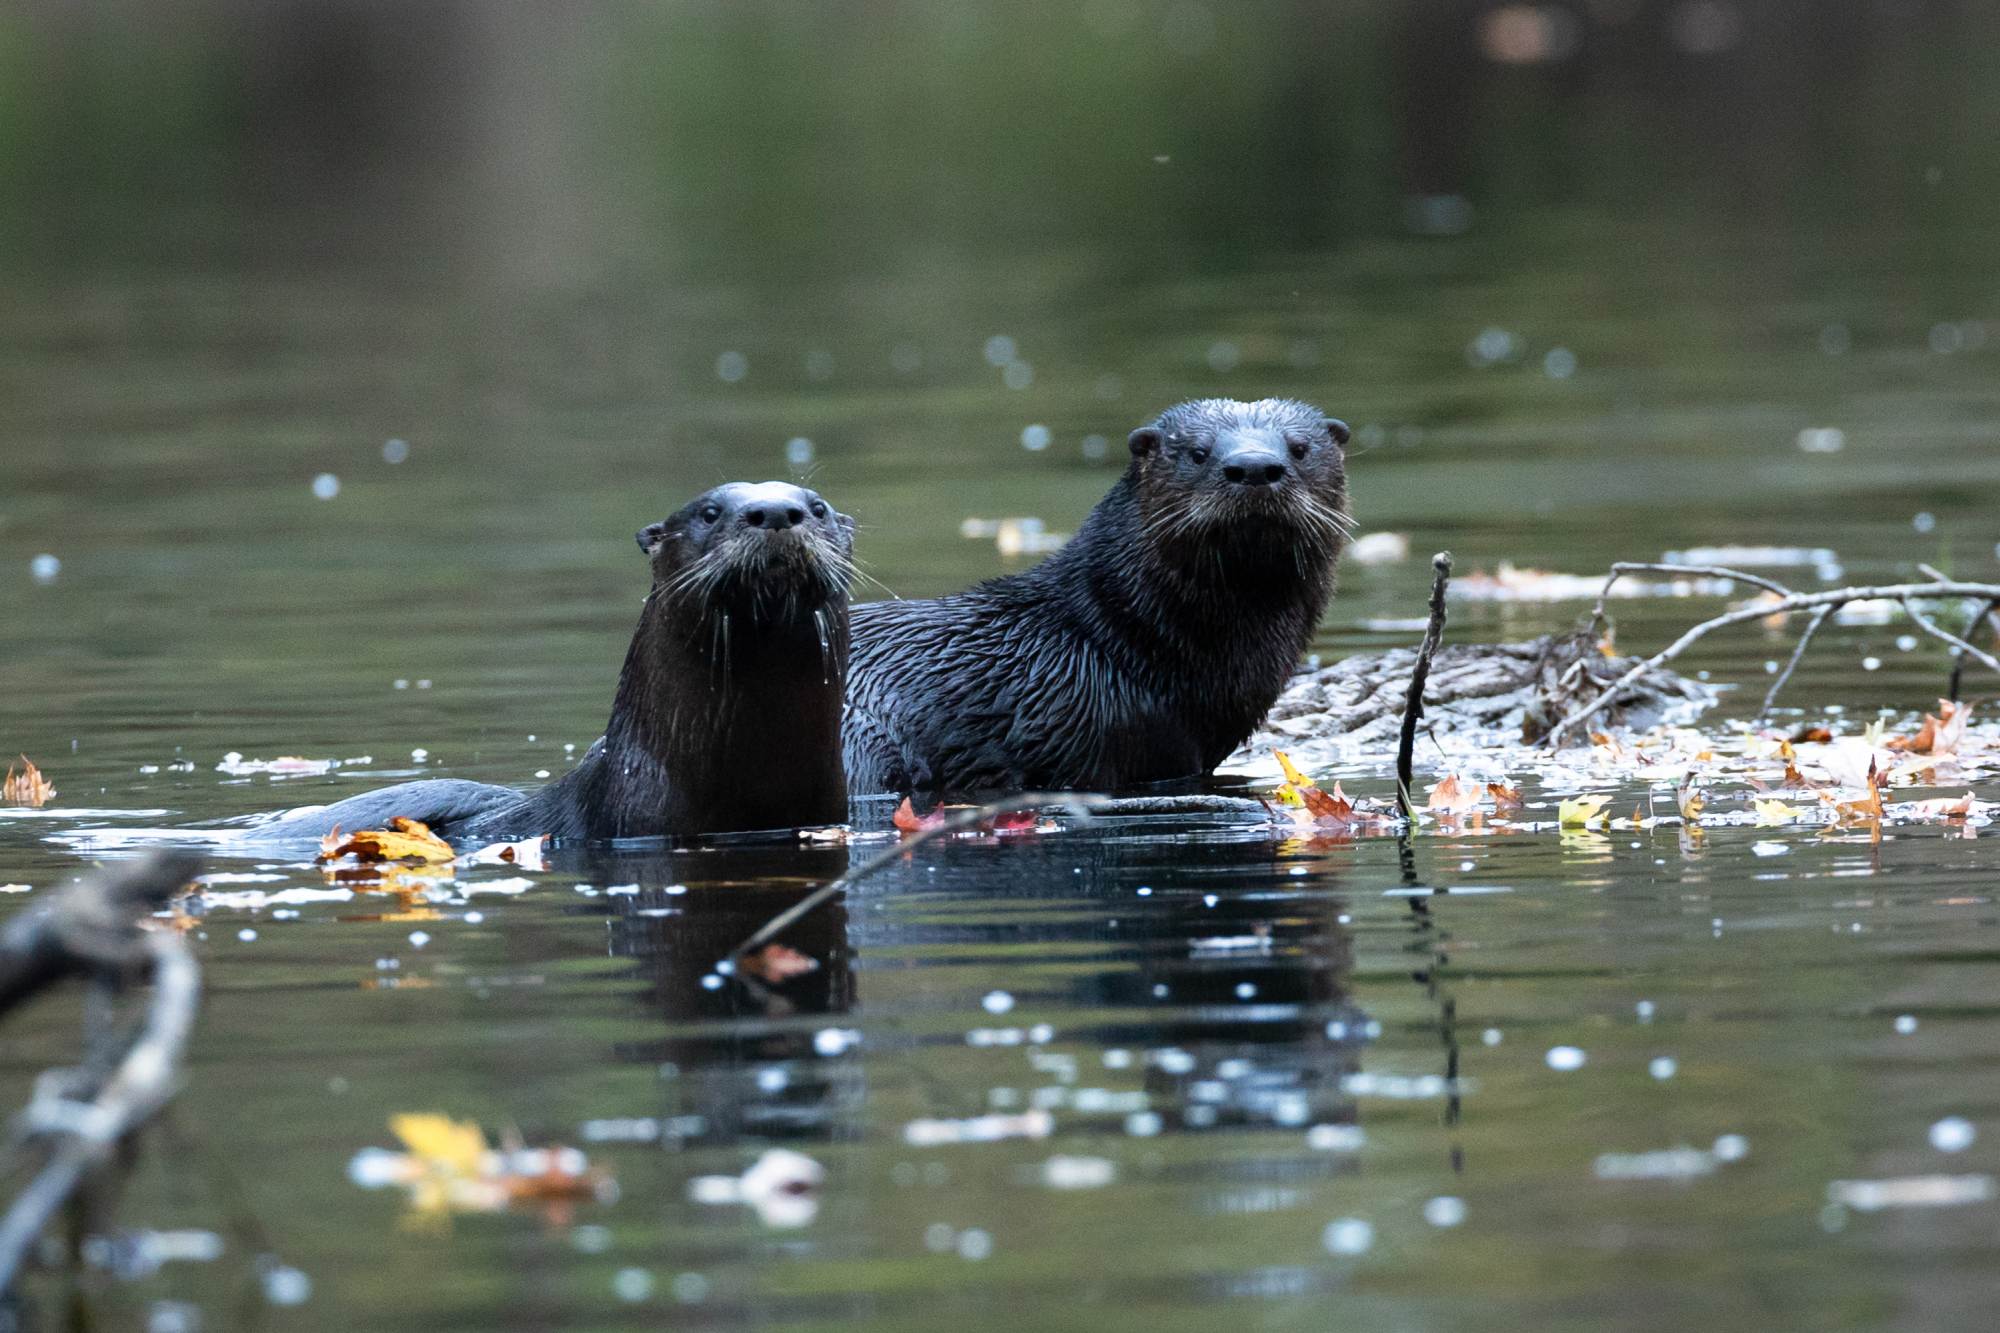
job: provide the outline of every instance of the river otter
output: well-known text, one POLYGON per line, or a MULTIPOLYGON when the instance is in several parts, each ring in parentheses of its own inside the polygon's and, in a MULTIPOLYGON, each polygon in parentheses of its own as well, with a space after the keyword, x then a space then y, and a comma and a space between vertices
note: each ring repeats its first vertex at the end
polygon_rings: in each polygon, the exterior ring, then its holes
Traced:
POLYGON ((1181 403, 1131 434, 1129 467, 1067 545, 1032 569, 941 599, 885 602, 857 606, 843 742, 849 783, 855 791, 956 792, 1033 788, 1107 789, 1207 775, 1255 729, 1293 672, 1332 592, 1335 562, 1349 532, 1342 451, 1349 428, 1301 401, 1208 399, 1181 403))
POLYGON ((653 581, 624 663, 606 731, 569 773, 533 793, 467 780, 438 779, 406 783, 291 815, 247 831, 256 840, 320 835, 337 825, 350 830, 382 827, 395 815, 418 819, 452 842, 485 841, 541 835, 587 839, 688 835, 845 822, 848 806, 839 750, 841 700, 848 655, 848 608, 853 522, 811 491, 779 482, 726 484, 704 493, 671 517, 640 530, 636 540, 651 558, 653 581))

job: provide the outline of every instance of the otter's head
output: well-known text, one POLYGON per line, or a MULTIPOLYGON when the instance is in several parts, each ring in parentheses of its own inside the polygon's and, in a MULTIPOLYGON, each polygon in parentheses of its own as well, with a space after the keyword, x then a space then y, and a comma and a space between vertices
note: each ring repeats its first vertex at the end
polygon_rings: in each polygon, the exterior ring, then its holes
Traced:
POLYGON ((803 618, 829 606, 844 608, 852 572, 853 519, 834 510, 816 492, 782 482, 726 483, 697 497, 669 518, 646 526, 635 535, 639 545, 651 558, 654 577, 653 599, 664 605, 698 604, 701 611, 733 611, 764 620, 803 618))
POLYGON ((1351 436, 1347 425, 1307 404, 1290 399, 1266 399, 1248 403, 1222 398, 1179 403, 1128 438, 1133 459, 1128 474, 1138 495, 1146 528, 1163 544, 1238 545, 1285 548, 1329 562, 1339 553, 1352 526, 1346 510, 1343 447, 1351 436))

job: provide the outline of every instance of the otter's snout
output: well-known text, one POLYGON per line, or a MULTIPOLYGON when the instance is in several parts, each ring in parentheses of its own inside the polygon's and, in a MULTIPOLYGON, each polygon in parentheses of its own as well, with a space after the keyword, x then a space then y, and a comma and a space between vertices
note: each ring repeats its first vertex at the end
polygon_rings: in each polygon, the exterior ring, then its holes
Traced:
POLYGON ((740 519, 746 526, 776 531, 796 526, 804 521, 807 512, 803 506, 795 503, 760 503, 747 506, 740 512, 740 519))
POLYGON ((1260 439, 1245 440, 1239 437, 1224 442, 1218 461, 1222 475, 1229 483, 1253 487, 1276 485, 1286 476, 1288 469, 1283 455, 1260 439))

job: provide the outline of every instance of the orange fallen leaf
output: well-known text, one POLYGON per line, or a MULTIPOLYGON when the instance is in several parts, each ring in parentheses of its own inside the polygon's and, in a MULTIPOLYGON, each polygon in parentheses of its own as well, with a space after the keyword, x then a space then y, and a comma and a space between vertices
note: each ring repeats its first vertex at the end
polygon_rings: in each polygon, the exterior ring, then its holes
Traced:
POLYGON ((1493 801, 1497 812, 1522 808, 1525 799, 1518 787, 1507 786, 1503 783, 1488 783, 1486 790, 1493 801))
MULTIPOLYGON (((1811 725, 1803 728, 1790 738, 1790 744, 1803 743, 1829 743, 1835 738, 1829 729, 1819 725, 1811 725)), ((1790 754, 1784 757, 1791 758, 1790 754)))
POLYGON ((1937 715, 1926 713, 1921 727, 1913 737, 1888 739, 1885 748, 1919 754, 1926 754, 1941 758, 1954 755, 1962 742, 1971 710, 1971 706, 1941 699, 1937 715))
POLYGON ((1456 775, 1448 773, 1429 788, 1428 808, 1440 814, 1454 815, 1471 811, 1479 806, 1485 794, 1482 788, 1473 783, 1461 783, 1456 775))
POLYGON ((22 755, 19 760, 22 770, 17 774, 15 764, 10 764, 0 789, 0 800, 40 808, 57 794, 55 788, 44 777, 34 763, 22 755))
POLYGON ((742 972, 770 984, 781 984, 795 977, 812 972, 820 966, 816 959, 782 944, 773 943, 741 958, 737 968, 742 972))
POLYGON ((1690 823, 1698 822, 1706 805, 1707 798, 1705 790, 1696 784, 1692 774, 1676 790, 1677 804, 1682 818, 1690 823))
POLYGON ((403 817, 393 817, 387 829, 356 831, 329 849, 324 846, 318 860, 323 862, 351 855, 364 862, 388 861, 448 862, 456 858, 456 851, 421 822, 403 817))

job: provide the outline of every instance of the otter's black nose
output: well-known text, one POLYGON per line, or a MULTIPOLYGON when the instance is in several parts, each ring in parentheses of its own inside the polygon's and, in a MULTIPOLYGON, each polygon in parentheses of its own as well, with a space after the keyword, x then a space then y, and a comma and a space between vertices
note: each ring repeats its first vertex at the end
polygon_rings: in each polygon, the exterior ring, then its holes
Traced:
POLYGON ((762 502, 744 507, 741 516, 744 525, 776 531, 786 529, 802 523, 807 515, 804 507, 794 504, 762 502))
POLYGON ((1223 475, 1229 482, 1249 486, 1274 485, 1283 478, 1287 470, 1283 461, 1275 455, 1261 450, 1246 449, 1231 455, 1223 464, 1223 475))

